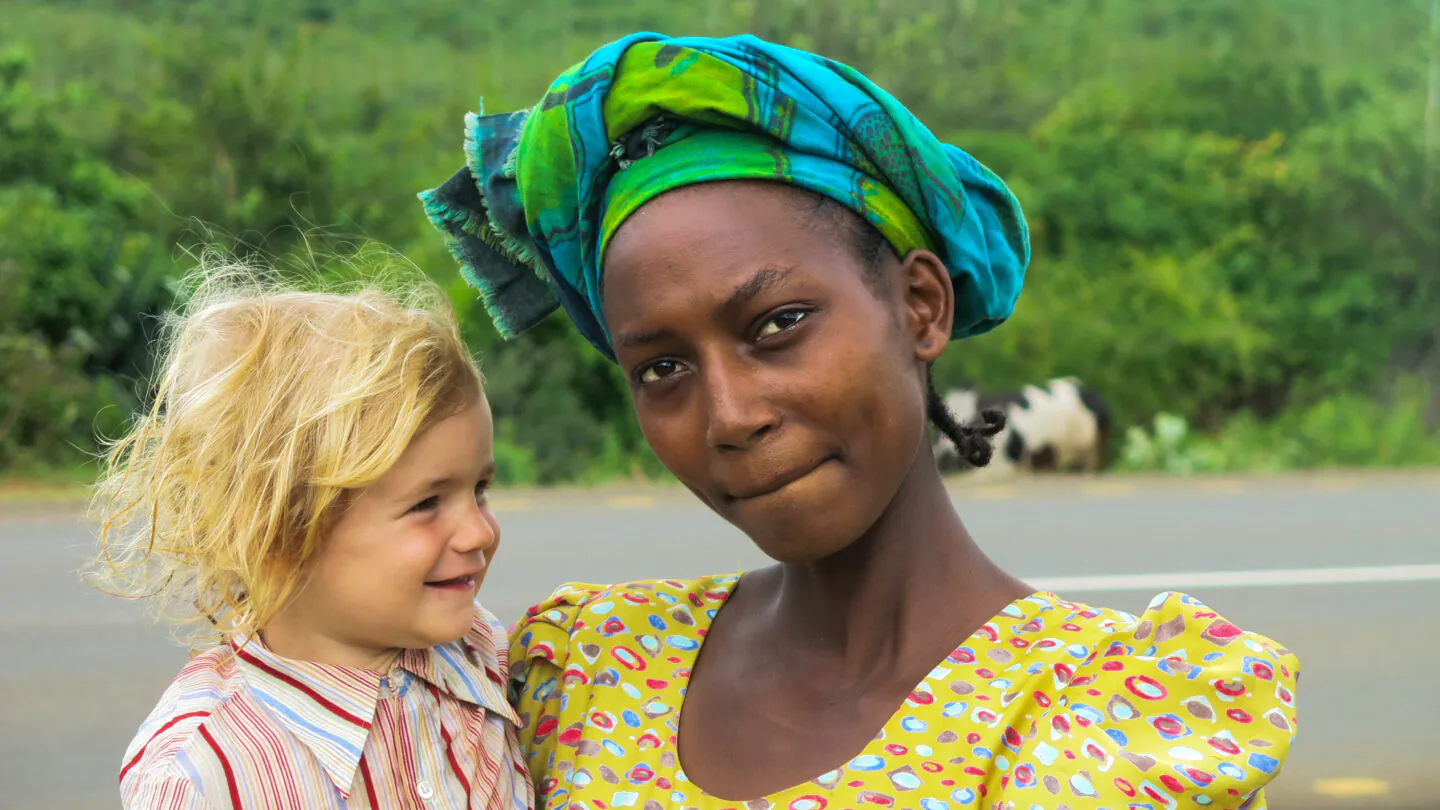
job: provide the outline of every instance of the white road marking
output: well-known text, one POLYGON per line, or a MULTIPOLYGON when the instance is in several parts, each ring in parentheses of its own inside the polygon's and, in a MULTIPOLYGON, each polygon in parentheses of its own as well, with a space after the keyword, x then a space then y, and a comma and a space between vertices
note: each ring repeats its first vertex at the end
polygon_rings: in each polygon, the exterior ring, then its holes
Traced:
POLYGON ((1251 570, 1072 576, 1066 577, 1040 577, 1026 580, 1038 589, 1053 592, 1080 591, 1161 591, 1199 588, 1270 587, 1309 585, 1365 584, 1440 581, 1440 563, 1386 566, 1251 570))
MULTIPOLYGON (((1155 592, 1201 588, 1252 587, 1274 587, 1310 585, 1403 583, 1440 581, 1440 564, 1414 564, 1408 565, 1204 572, 1189 572, 1024 578, 1028 583, 1039 590, 1056 592, 1142 591, 1155 592)), ((81 628, 144 626, 149 622, 141 611, 121 610, 96 610, 77 614, 51 615, 6 615, 0 618, 0 633, 8 632, 81 628)), ((1360 779, 1335 780, 1334 790, 1360 790, 1360 779)))

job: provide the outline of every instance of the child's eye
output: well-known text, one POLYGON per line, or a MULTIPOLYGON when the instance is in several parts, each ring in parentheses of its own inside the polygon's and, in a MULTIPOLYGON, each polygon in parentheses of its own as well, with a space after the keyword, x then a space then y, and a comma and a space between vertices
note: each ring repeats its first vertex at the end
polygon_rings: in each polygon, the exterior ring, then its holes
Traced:
POLYGON ((761 325, 757 333, 756 339, 762 339, 782 333, 792 328, 811 313, 804 310, 793 309, 780 312, 765 320, 761 325))
POLYGON ((475 498, 477 502, 484 502, 488 494, 488 490, 490 486, 490 480, 478 482, 474 491, 475 498))
POLYGON ((438 507, 439 503, 439 496, 430 496, 411 507, 409 511, 413 513, 431 511, 438 507))

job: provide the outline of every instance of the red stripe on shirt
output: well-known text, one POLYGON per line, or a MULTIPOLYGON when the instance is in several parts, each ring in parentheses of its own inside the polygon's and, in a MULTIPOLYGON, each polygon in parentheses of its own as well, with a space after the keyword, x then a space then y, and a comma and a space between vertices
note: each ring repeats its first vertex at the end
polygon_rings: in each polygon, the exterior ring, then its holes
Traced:
MULTIPOLYGON (((451 735, 444 725, 443 718, 441 718, 440 731, 446 747, 446 753, 449 764, 465 791, 468 803, 471 789, 469 781, 463 773, 455 754, 453 741, 451 735)), ((427 682, 426 685, 438 704, 440 700, 440 693, 434 685, 427 682)))
POLYGON ((369 804, 372 809, 378 810, 380 805, 371 776, 368 764, 363 755, 359 762, 359 764, 369 804))
POLYGON ((141 759, 147 747, 154 739, 180 722, 187 719, 197 717, 208 717, 210 712, 192 712, 176 716, 167 722, 152 735, 136 754, 129 763, 124 766, 120 772, 119 778, 122 783, 126 775, 141 759))
POLYGON ((239 790, 231 764, 205 726, 202 724, 199 728, 200 733, 215 753, 221 764, 225 774, 233 810, 242 810, 240 799, 239 790))
POLYGON ((323 707, 340 717, 366 730, 371 729, 371 723, 347 712, 337 705, 324 697, 310 687, 291 676, 273 668, 238 647, 235 652, 246 661, 256 667, 302 692, 311 698, 323 707))
POLYGON ((448 732, 442 726, 441 731, 443 739, 446 745, 446 754, 453 771, 460 782, 465 792, 468 804, 470 796, 471 789, 469 781, 465 778, 457 759, 454 750, 453 742, 448 732))
POLYGON ((534 795, 531 781, 511 778, 508 767, 523 774, 524 760, 513 726, 488 718, 488 712, 449 692, 440 678, 448 661, 468 683, 487 683, 487 670, 506 672, 480 632, 466 640, 475 648, 467 652, 462 644, 449 649, 462 655, 436 660, 437 651, 407 651, 408 663, 438 679, 405 680, 411 688, 379 695, 380 678, 366 671, 274 659, 261 644, 245 647, 247 655, 287 675, 370 723, 368 730, 321 706, 312 695, 239 655, 230 644, 200 655, 178 675, 119 764, 126 767, 120 787, 123 803, 161 810, 179 810, 207 797, 214 810, 280 807, 313 810, 397 806, 415 805, 421 776, 435 779, 436 793, 424 803, 431 810, 511 810, 534 795), (325 741, 308 738, 290 714, 270 712, 258 690, 268 690, 282 705, 341 738, 361 730, 366 738, 364 756, 337 760, 325 741), (188 751, 198 767, 176 772, 176 751, 188 751), (370 711, 371 690, 376 690, 374 712, 370 711), (338 783, 349 774, 349 785, 338 783))
POLYGON ((247 752, 246 760, 251 763, 258 763, 264 768, 265 776, 263 783, 269 785, 278 794, 283 793, 289 798, 285 806, 300 806, 301 802, 297 793, 299 788, 291 773, 292 763, 284 759, 273 761, 264 754, 268 752, 282 750, 284 745, 274 727, 258 714, 254 704, 238 702, 234 704, 236 718, 240 721, 235 724, 240 738, 252 747, 247 752), (282 768, 277 776, 274 768, 282 768))

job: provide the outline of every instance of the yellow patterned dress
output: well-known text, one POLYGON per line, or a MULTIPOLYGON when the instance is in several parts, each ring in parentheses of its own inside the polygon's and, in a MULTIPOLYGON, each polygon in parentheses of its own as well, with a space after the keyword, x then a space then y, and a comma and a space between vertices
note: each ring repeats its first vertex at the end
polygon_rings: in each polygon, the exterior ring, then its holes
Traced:
POLYGON ((686 685, 708 627, 738 579, 732 576, 685 581, 648 581, 608 587, 569 584, 527 614, 512 634, 512 695, 521 716, 522 737, 540 809, 747 810, 1035 810, 1172 810, 1178 808, 1264 808, 1263 787, 1277 775, 1295 736, 1296 657, 1266 638, 1239 629, 1190 596, 1161 593, 1140 617, 1036 593, 1009 604, 932 670, 862 752, 828 772, 776 794, 744 803, 714 798, 687 780, 677 753, 677 733, 686 685))

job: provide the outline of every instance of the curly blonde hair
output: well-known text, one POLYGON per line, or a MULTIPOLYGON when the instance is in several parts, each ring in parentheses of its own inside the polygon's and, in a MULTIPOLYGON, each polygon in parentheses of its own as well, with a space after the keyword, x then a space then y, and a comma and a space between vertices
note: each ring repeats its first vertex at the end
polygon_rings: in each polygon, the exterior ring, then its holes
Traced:
POLYGON ((304 570, 351 493, 378 480, 397 460, 414 436, 482 397, 481 374, 462 341, 454 313, 445 294, 420 274, 377 276, 343 290, 315 291, 277 281, 274 274, 233 263, 200 268, 187 281, 187 303, 167 320, 152 405, 108 451, 94 501, 100 522, 100 550, 85 572, 94 586, 117 596, 152 600, 159 618, 175 623, 178 637, 197 646, 254 634, 297 592, 304 570))

